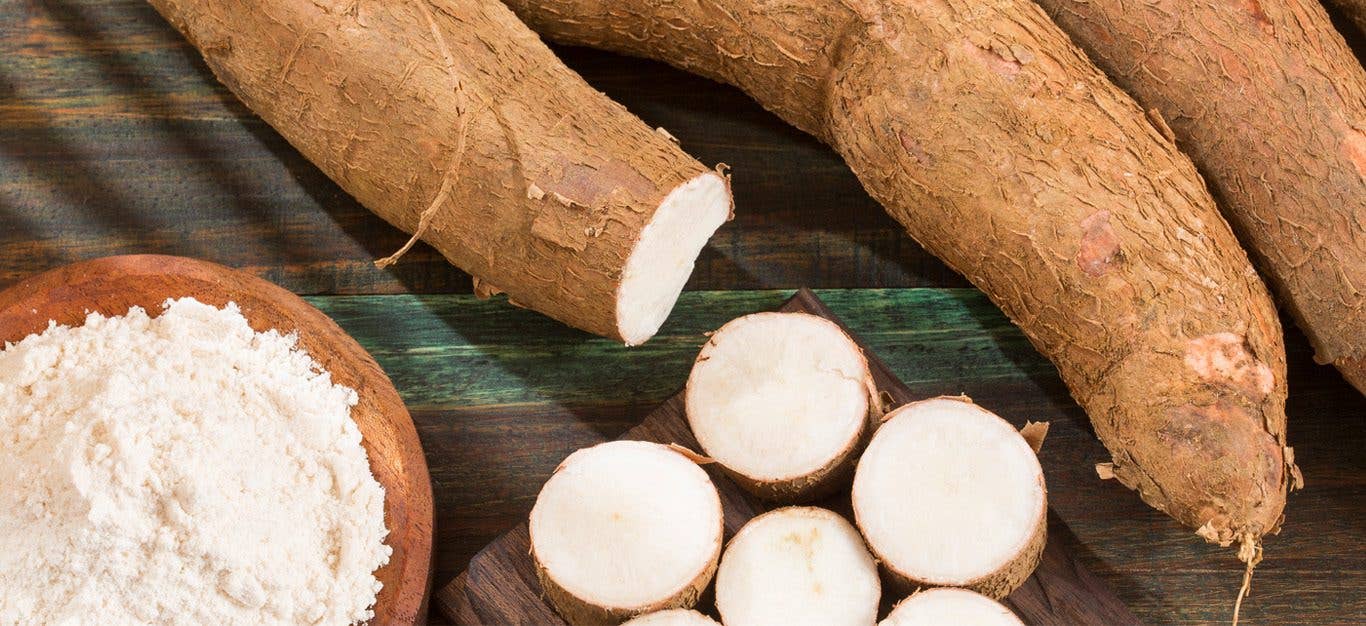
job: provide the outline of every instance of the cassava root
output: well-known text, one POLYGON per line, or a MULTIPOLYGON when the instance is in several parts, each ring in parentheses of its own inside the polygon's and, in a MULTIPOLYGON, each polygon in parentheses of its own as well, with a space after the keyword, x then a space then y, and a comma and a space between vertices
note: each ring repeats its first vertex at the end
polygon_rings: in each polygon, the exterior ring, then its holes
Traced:
POLYGON ((780 624, 807 624, 829 626, 863 626, 875 623, 881 591, 876 565, 855 528, 842 517, 828 510, 814 507, 787 507, 768 512, 749 520, 727 544, 716 578, 716 604, 723 623, 729 626, 762 626, 780 624))
POLYGON ((686 455, 670 447, 654 443, 620 440, 579 450, 564 460, 541 490, 529 519, 531 551, 540 583, 552 605, 571 624, 614 624, 653 611, 692 607, 715 573, 722 542, 722 511, 719 496, 708 475, 686 455))
POLYGON ((878 626, 939 626, 956 625, 991 626, 1023 626, 1023 622, 1007 608, 994 600, 968 590, 952 588, 934 588, 916 592, 899 603, 878 626))
POLYGON ((732 320, 711 335, 696 359, 685 390, 686 413, 691 429, 705 453, 720 464, 740 486, 760 497, 789 502, 811 500, 847 484, 874 419, 881 417, 881 405, 863 352, 834 322, 806 313, 757 313, 732 320))
POLYGON ((1273 289, 1314 346, 1316 361, 1336 365, 1357 388, 1366 393, 1366 73, 1317 0, 1155 0, 1136 5, 1122 0, 1037 0, 1103 70, 1145 107, 1160 114, 1180 145, 1206 176, 1225 214, 1273 289))
POLYGON ((431 244, 452 263, 473 275, 478 295, 506 292, 511 301, 582 329, 634 345, 651 337, 672 307, 703 244, 731 212, 728 180, 687 156, 666 134, 655 132, 561 64, 543 43, 496 0, 403 0, 375 3, 309 0, 197 2, 185 0, 150 0, 151 4, 199 50, 214 73, 241 100, 346 191, 386 221, 431 244))
POLYGON ((622 626, 720 626, 716 621, 696 611, 681 609, 670 609, 640 616, 627 622, 622 626))
POLYGON ((852 489, 853 515, 869 546, 896 586, 904 593, 931 586, 964 587, 999 600, 1019 586, 1037 567, 1046 541, 1046 492, 1043 474, 1031 443, 1008 423, 965 398, 945 397, 910 403, 892 412, 877 430, 859 462, 852 489))

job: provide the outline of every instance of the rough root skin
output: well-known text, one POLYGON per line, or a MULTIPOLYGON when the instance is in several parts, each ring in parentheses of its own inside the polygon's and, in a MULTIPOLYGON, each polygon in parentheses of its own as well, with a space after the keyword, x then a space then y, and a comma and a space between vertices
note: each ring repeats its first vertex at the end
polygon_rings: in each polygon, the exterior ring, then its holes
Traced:
MULTIPOLYGON (((1366 238, 1360 235, 1366 228, 1366 73, 1317 0, 1158 0, 1137 5, 1121 0, 1038 0, 1041 4, 1102 69, 1146 107, 1159 111, 1180 144, 1201 169, 1222 202, 1224 213, 1268 280, 1315 348, 1317 361, 1342 367, 1366 357, 1366 238)), ((1343 2, 1366 10, 1366 1, 1343 2)))
POLYGON ((795 0, 606 2, 602 0, 509 0, 509 5, 534 28, 555 40, 655 58, 737 86, 786 120, 826 141, 841 154, 866 187, 917 241, 980 287, 1055 365, 1114 457, 1117 476, 1152 505, 1194 529, 1212 522, 1220 535, 1265 534, 1275 528, 1283 510, 1289 470, 1284 454, 1285 359, 1279 323, 1270 297, 1192 165, 1134 102, 1110 82, 1030 0, 854 1, 822 4, 795 0), (1223 361, 1203 353, 1209 344, 1228 350, 1241 368, 1222 369, 1223 361), (1202 373, 1186 365, 1190 349, 1211 363, 1202 373), (1269 373, 1270 387, 1248 386, 1263 371, 1269 373), (1200 340, 1207 337, 1237 338, 1233 343, 1200 340))
POLYGON ((236 0, 204 3, 181 0, 150 0, 151 4, 200 50, 213 73, 239 98, 345 190, 386 221, 430 243, 450 261, 474 276, 482 294, 505 292, 514 302, 595 334, 617 338, 616 297, 622 269, 642 229, 668 192, 709 170, 563 66, 537 37, 496 0, 406 0, 384 3, 358 3, 339 0, 236 0))

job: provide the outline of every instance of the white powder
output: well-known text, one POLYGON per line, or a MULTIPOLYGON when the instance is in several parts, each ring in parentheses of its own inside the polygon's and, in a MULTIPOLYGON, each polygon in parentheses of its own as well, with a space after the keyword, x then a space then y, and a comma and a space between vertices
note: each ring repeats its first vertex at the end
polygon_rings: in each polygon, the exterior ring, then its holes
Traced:
POLYGON ((383 488, 371 475, 358 428, 348 413, 358 400, 355 391, 337 384, 287 335, 253 332, 234 304, 220 310, 189 298, 167 302, 165 312, 153 320, 140 308, 113 319, 91 313, 80 328, 56 326, 0 350, 0 624, 346 624, 367 619, 380 585, 372 572, 388 560, 390 548, 384 545, 383 488))

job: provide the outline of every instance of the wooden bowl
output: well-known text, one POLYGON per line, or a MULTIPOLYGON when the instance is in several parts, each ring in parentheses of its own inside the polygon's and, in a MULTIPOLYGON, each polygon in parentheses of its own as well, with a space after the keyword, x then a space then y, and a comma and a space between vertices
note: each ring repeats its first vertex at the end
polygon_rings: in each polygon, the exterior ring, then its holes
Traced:
POLYGON ((251 275, 216 264, 175 256, 136 255, 108 257, 64 266, 30 278, 0 292, 0 342, 14 342, 46 328, 50 319, 69 326, 82 326, 87 312, 99 312, 107 316, 123 315, 133 306, 140 306, 153 316, 159 315, 166 298, 192 297, 218 307, 235 301, 253 329, 259 332, 271 329, 298 333, 300 345, 329 372, 335 382, 356 389, 360 400, 351 413, 360 430, 374 476, 385 489, 385 520, 392 553, 389 563, 375 573, 384 586, 376 599, 374 625, 425 623, 426 595, 429 585, 433 520, 433 503, 427 467, 413 422, 393 385, 371 356, 330 318, 289 291, 251 275))

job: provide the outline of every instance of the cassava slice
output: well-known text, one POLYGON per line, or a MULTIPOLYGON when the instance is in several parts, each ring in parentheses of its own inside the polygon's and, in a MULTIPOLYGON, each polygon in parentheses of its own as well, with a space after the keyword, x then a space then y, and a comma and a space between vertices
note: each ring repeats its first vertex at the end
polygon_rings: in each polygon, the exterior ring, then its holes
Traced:
POLYGON ((856 521, 873 553, 904 593, 925 586, 965 587, 999 600, 1027 579, 1039 562, 1046 538, 1046 492, 1042 471, 1032 446, 1008 422, 963 398, 945 397, 911 403, 889 413, 860 459, 852 488, 852 503, 856 521))
POLYGON ((678 609, 670 609, 640 616, 625 623, 624 626, 720 626, 716 621, 694 610, 678 609))
POLYGON ((843 626, 866 626, 875 622, 880 598, 880 585, 876 565, 855 528, 842 517, 828 510, 814 507, 785 507, 752 518, 736 533, 727 546, 717 574, 715 603, 725 626, 843 626))
POLYGON ((847 1, 507 0, 529 25, 553 39, 655 58, 737 86, 786 120, 824 140, 839 152, 867 189, 914 239, 980 287, 1054 364, 1129 482, 1148 503, 1211 537, 1240 537, 1250 550, 1279 525, 1291 470, 1285 435, 1285 360, 1278 317, 1269 296, 1194 168, 1133 101, 1110 82, 1031 0, 847 1))
MULTIPOLYGON (((1097 64, 1144 106, 1160 114, 1181 146, 1203 172, 1221 202, 1222 209, 1271 286, 1313 344, 1316 361, 1336 365, 1362 392, 1366 392, 1366 71, 1334 27, 1319 0, 1152 0, 1137 4, 1123 0, 1037 0, 1097 64)), ((1135 479, 1116 473, 1130 484, 1135 479)))
POLYGON ((543 487, 530 515, 529 528, 532 554, 542 589, 561 615, 571 624, 617 623, 634 616, 670 608, 691 607, 714 575, 722 541, 722 512, 718 493, 705 472, 686 456, 669 447, 653 443, 623 440, 605 443, 578 451, 567 457, 543 487))
POLYGON ((225 2, 150 0, 151 4, 198 48, 215 75, 239 98, 333 180, 386 221, 430 243, 451 262, 473 275, 480 296, 505 291, 513 302, 582 329, 635 344, 652 337, 672 307, 704 243, 731 212, 728 182, 686 155, 666 133, 655 132, 561 64, 539 39, 497 0, 433 0, 360 3, 337 0, 233 0, 225 2))
POLYGON ((695 361, 685 391, 687 421, 705 453, 727 470, 741 486, 762 497, 787 501, 806 500, 827 493, 851 476, 856 455, 866 441, 872 417, 880 416, 880 404, 865 358, 860 348, 832 321, 804 313, 758 313, 734 319, 712 334, 695 361))
POLYGON ((933 588, 917 592, 900 602, 878 626, 948 626, 952 625, 975 626, 1024 626, 1020 619, 1007 608, 994 600, 969 590, 953 588, 933 588))

